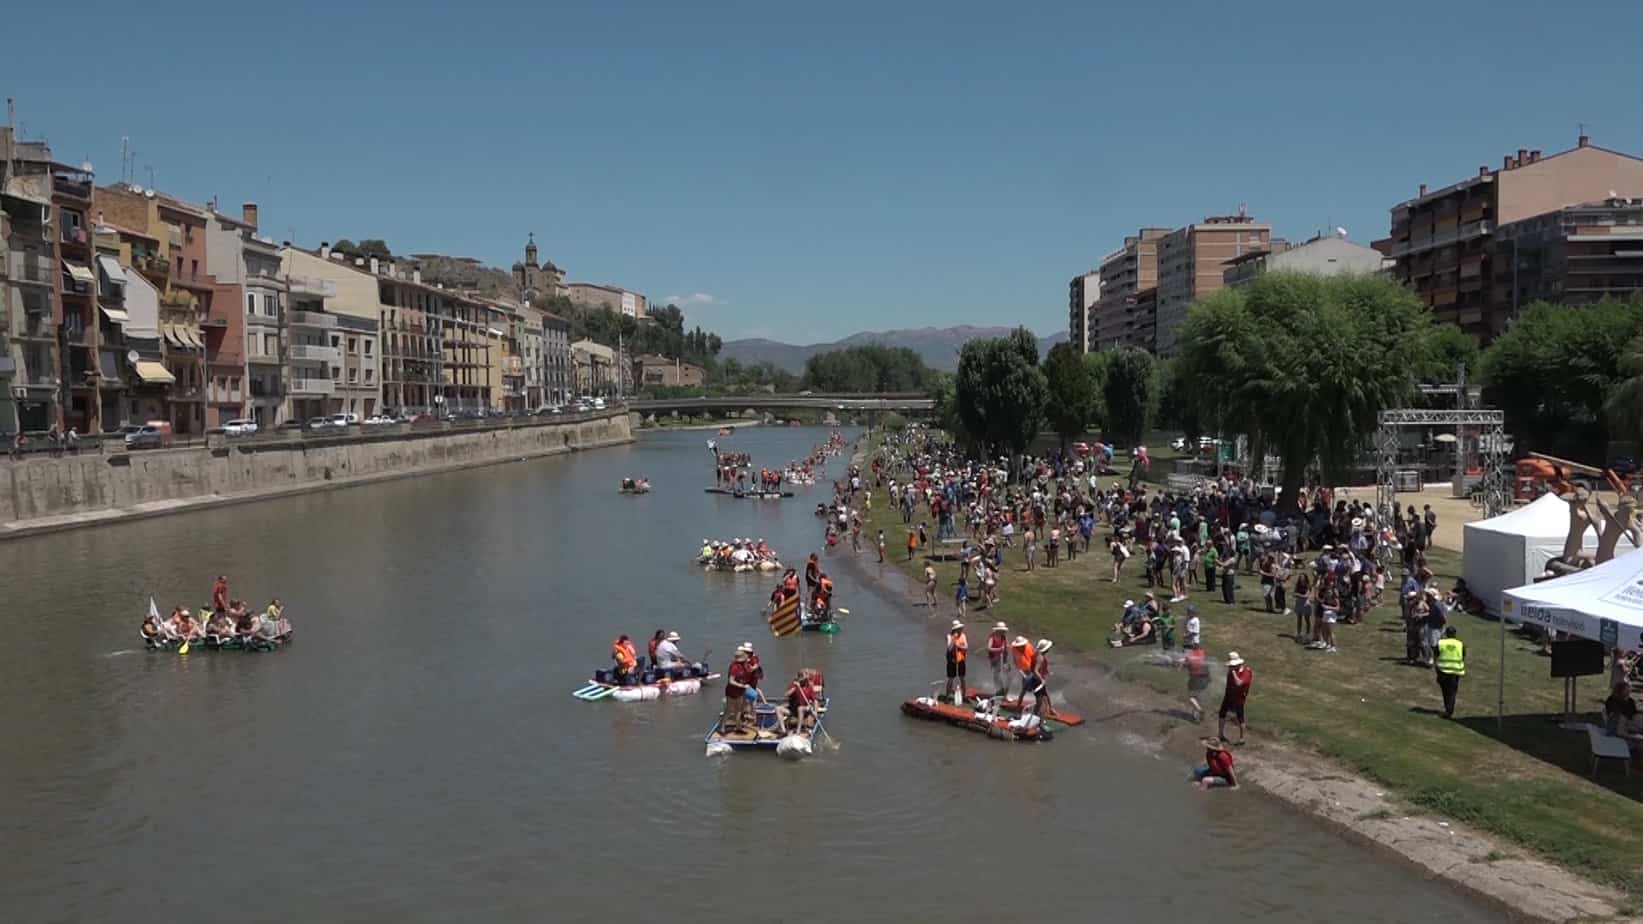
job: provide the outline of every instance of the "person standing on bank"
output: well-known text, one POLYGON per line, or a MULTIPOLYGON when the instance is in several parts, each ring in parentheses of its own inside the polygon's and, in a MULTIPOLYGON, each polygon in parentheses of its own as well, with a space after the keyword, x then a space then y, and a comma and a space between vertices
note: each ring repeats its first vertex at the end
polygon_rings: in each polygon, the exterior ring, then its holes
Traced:
POLYGON ((1437 642, 1435 660, 1436 677, 1442 696, 1444 709, 1442 716, 1446 719, 1452 718, 1455 707, 1459 684, 1465 673, 1464 645, 1457 635, 1455 627, 1449 626, 1444 631, 1444 637, 1437 642))
POLYGON ((1247 699, 1252 685, 1253 673, 1236 651, 1228 653, 1225 693, 1219 709, 1218 738, 1225 742, 1225 729, 1228 717, 1234 718, 1240 733, 1239 739, 1235 744, 1242 745, 1246 737, 1246 719, 1245 714, 1247 699))

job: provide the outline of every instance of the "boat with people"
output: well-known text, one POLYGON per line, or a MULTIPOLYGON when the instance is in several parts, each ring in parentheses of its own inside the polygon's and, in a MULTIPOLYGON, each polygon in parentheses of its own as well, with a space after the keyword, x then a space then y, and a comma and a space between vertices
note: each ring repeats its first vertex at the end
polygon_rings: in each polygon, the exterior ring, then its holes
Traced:
POLYGON ((249 609, 241 600, 226 600, 226 585, 220 577, 213 593, 214 603, 202 606, 198 617, 186 607, 176 606, 169 617, 162 617, 154 599, 150 599, 148 611, 139 627, 139 636, 146 648, 185 654, 195 648, 265 652, 280 649, 290 642, 294 632, 282 604, 276 597, 261 613, 249 609))
MULTIPOLYGON (((1017 716, 1034 711, 1035 701, 1012 697, 1013 698, 995 698, 993 704, 998 711, 1017 716)), ((1086 720, 1081 714, 1068 710, 1051 707, 1046 712, 1045 719, 1071 727, 1083 725, 1086 720)), ((974 702, 990 698, 985 693, 967 686, 964 692, 966 699, 974 702)))
POLYGON ((794 491, 770 490, 755 488, 740 488, 710 487, 704 489, 705 493, 734 497, 738 499, 750 499, 777 500, 795 497, 794 491))
POLYGON ((822 724, 830 703, 822 673, 814 668, 801 668, 792 679, 780 701, 772 704, 756 686, 764 675, 748 642, 738 648, 732 668, 725 708, 704 739, 708 754, 745 750, 773 750, 785 757, 797 758, 809 755, 818 736, 827 734, 822 724))
POLYGON ((590 702, 610 698, 620 702, 650 701, 668 697, 691 695, 701 692, 704 685, 720 679, 722 675, 711 670, 705 656, 699 661, 686 660, 677 648, 681 638, 678 632, 658 630, 648 644, 647 654, 639 655, 631 638, 626 633, 619 636, 611 645, 612 668, 596 669, 587 684, 572 692, 573 697, 590 702))
POLYGON ((622 480, 618 493, 634 495, 650 493, 651 487, 648 479, 628 477, 622 480))
POLYGON ((983 700, 977 705, 947 703, 935 697, 920 696, 902 703, 901 710, 904 714, 917 718, 941 722, 1003 740, 1030 741, 1050 741, 1055 736, 1048 724, 1032 714, 1013 716, 1001 710, 989 700, 983 700))
POLYGON ((717 744, 733 751, 759 750, 777 751, 785 740, 796 735, 812 749, 817 738, 824 731, 819 715, 825 715, 828 707, 827 701, 823 699, 817 703, 818 718, 799 731, 791 731, 791 724, 784 730, 780 720, 781 708, 764 701, 754 706, 754 723, 728 729, 722 716, 705 736, 704 741, 711 753, 717 744))
POLYGON ((737 538, 727 541, 703 539, 696 561, 705 571, 729 571, 738 573, 780 571, 783 567, 779 557, 762 539, 737 538))

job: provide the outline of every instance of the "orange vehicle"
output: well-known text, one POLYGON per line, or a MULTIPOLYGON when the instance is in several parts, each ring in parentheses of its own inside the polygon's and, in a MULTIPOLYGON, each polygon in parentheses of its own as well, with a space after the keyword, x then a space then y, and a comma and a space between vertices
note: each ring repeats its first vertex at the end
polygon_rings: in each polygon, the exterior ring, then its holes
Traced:
POLYGON ((1532 453, 1515 462, 1514 494, 1517 499, 1530 500, 1547 491, 1560 495, 1574 488, 1577 474, 1587 476, 1587 481, 1602 481, 1609 489, 1621 494, 1627 493, 1629 485, 1613 469, 1602 469, 1538 453, 1532 453))

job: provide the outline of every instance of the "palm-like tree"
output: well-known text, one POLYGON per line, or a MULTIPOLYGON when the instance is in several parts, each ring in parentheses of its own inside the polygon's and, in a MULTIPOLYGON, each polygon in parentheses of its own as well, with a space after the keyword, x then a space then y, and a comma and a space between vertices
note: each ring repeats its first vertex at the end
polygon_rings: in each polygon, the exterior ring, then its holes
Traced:
POLYGON ((1612 433, 1622 433, 1635 439, 1643 439, 1643 336, 1630 342, 1621 356, 1618 365, 1619 372, 1625 377, 1616 386, 1606 400, 1604 410, 1610 421, 1612 433))

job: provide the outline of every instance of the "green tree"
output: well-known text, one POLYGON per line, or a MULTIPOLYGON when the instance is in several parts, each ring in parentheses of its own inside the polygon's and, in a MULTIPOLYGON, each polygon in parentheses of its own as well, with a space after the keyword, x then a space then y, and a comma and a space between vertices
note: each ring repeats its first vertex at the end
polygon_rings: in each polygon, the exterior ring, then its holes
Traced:
POLYGON ((1531 304, 1483 354, 1480 371, 1486 401, 1504 410, 1520 450, 1536 450, 1576 459, 1603 460, 1609 439, 1605 403, 1627 377, 1621 368, 1622 352, 1643 333, 1643 297, 1635 297, 1629 302, 1606 299, 1594 305, 1573 307, 1544 303, 1531 304))
POLYGON ((1380 275, 1317 276, 1278 272, 1265 274, 1244 288, 1221 290, 1192 305, 1180 334, 1179 381, 1192 384, 1195 405, 1224 432, 1249 433, 1256 453, 1270 445, 1284 458, 1282 504, 1292 511, 1308 465, 1316 458, 1329 479, 1344 476, 1375 427, 1380 410, 1404 404, 1416 391, 1418 370, 1431 359, 1423 338, 1430 330, 1430 316, 1414 294, 1380 275))
POLYGON ((332 250, 339 252, 350 254, 356 253, 358 249, 357 245, 349 239, 344 238, 338 240, 332 244, 332 250))
POLYGON ((1422 384, 1443 384, 1455 382, 1458 366, 1466 369, 1469 380, 1477 374, 1481 357, 1481 350, 1476 339, 1453 323, 1434 323, 1422 338, 1427 348, 1418 373, 1422 384))
POLYGON ((1043 368, 1047 391, 1044 415, 1051 428, 1060 436, 1063 451, 1069 439, 1081 436, 1095 415, 1097 402, 1095 383, 1080 351, 1070 343, 1061 343, 1052 348, 1046 356, 1043 368))
POLYGON ((924 391, 931 373, 916 351, 903 347, 890 347, 878 344, 865 344, 817 354, 806 360, 804 379, 806 387, 817 391, 847 393, 924 391))
POLYGON ((1090 420, 1091 425, 1104 425, 1107 419, 1104 392, 1110 353, 1098 351, 1085 354, 1083 359, 1092 389, 1092 410, 1090 420))
POLYGON ((1631 341, 1619 359, 1618 370, 1623 377, 1612 389, 1605 404, 1605 409, 1613 436, 1634 441, 1643 445, 1643 335, 1631 341))
POLYGON ((1203 435, 1205 426, 1194 398, 1193 384, 1182 376, 1180 363, 1173 359, 1157 362, 1154 372, 1154 403, 1157 409, 1152 418, 1159 426, 1170 426, 1180 429, 1188 442, 1195 444, 1199 436, 1203 435))
POLYGON ((385 241, 381 239, 362 239, 358 244, 358 254, 367 257, 375 256, 381 259, 391 258, 392 254, 385 241))
POLYGON ((1149 352, 1133 347, 1126 347, 1112 352, 1107 361, 1103 393, 1106 416, 1105 434, 1120 445, 1131 446, 1139 444, 1147 428, 1149 410, 1152 404, 1154 358, 1149 352))
MULTIPOLYGON (((1041 416, 1048 395, 1043 373, 1030 363, 1018 336, 1004 338, 970 340, 961 349, 955 384, 955 399, 959 421, 973 443, 990 456, 1008 451, 1013 462, 1039 432, 1041 416)), ((1030 355, 1037 357, 1035 341, 1030 355)))

